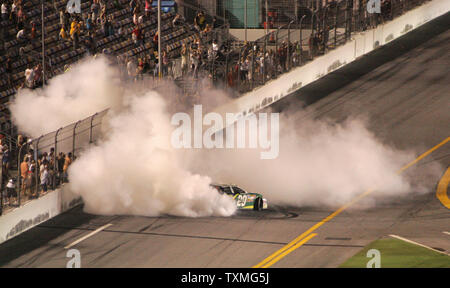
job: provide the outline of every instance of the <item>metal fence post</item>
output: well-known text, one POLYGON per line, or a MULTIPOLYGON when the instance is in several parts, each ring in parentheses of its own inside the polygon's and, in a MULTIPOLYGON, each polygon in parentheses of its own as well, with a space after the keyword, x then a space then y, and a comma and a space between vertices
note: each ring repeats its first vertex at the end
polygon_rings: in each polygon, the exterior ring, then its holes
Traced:
POLYGON ((44 136, 40 136, 37 140, 36 143, 35 152, 34 150, 35 156, 35 175, 36 187, 35 185, 36 191, 36 198, 39 198, 39 187, 40 175, 38 171, 38 169, 41 167, 38 167, 39 161, 39 152, 38 154, 39 148, 39 143, 41 139, 44 136))
POLYGON ((262 72, 263 80, 263 86, 266 82, 266 73, 267 69, 266 65, 268 64, 268 60, 266 55, 267 53, 267 38, 269 34, 268 32, 264 37, 264 41, 263 56, 263 74, 262 72))
POLYGON ((337 48, 337 29, 338 23, 339 7, 339 2, 337 2, 336 5, 335 19, 334 24, 335 31, 334 32, 334 48, 337 48))
POLYGON ((277 78, 278 76, 278 66, 280 62, 278 50, 278 38, 279 32, 281 27, 279 26, 278 26, 275 38, 275 60, 276 58, 275 65, 275 72, 277 78))
POLYGON ((77 121, 73 129, 73 141, 72 145, 73 143, 72 152, 74 158, 75 156, 75 143, 76 133, 76 129, 78 125, 81 121, 77 121))
POLYGON ((255 72, 254 74, 255 68, 255 60, 256 46, 255 48, 256 42, 251 42, 252 44, 251 48, 252 52, 251 67, 251 82, 250 80, 251 89, 249 90, 252 90, 254 86, 254 80, 255 72))
POLYGON ((95 113, 95 114, 91 116, 90 126, 89 139, 89 144, 90 144, 94 141, 92 140, 93 138, 93 121, 95 117, 98 113, 95 113))
POLYGON ((59 162, 57 162, 56 158, 58 153, 57 144, 57 138, 59 133, 62 129, 63 128, 59 128, 56 132, 55 134, 54 147, 54 171, 55 169, 53 176, 53 189, 56 189, 56 177, 57 173, 59 178, 60 177, 59 172, 59 162))
POLYGON ((311 60, 315 59, 314 58, 314 51, 315 47, 314 42, 315 42, 314 27, 314 19, 315 17, 317 22, 317 19, 316 12, 312 10, 311 25, 311 33, 310 40, 311 40, 309 44, 310 56, 311 60))
POLYGON ((238 91, 240 91, 241 77, 241 61, 242 51, 242 47, 241 47, 239 52, 237 66, 238 64, 238 72, 237 79, 238 77, 237 86, 238 91))
POLYGON ((288 39, 287 56, 287 71, 290 71, 291 65, 290 49, 291 45, 290 38, 290 28, 291 24, 296 20, 292 20, 288 25, 288 39))
POLYGON ((299 26, 300 33, 299 37, 300 37, 299 43, 300 43, 300 60, 299 62, 301 66, 303 62, 303 49, 302 45, 303 47, 302 40, 303 42, 302 35, 302 25, 303 21, 306 17, 308 15, 303 15, 300 20, 300 25, 299 23, 300 28, 299 26))

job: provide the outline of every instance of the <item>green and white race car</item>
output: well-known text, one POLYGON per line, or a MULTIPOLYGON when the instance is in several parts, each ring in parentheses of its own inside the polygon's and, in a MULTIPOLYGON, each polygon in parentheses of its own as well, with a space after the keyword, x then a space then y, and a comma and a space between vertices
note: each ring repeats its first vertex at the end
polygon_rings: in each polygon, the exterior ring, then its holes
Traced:
POLYGON ((267 200, 260 194, 256 193, 249 193, 235 185, 223 184, 211 184, 211 186, 217 190, 220 194, 224 194, 228 195, 234 199, 236 203, 238 209, 252 209, 258 211, 268 208, 267 200))

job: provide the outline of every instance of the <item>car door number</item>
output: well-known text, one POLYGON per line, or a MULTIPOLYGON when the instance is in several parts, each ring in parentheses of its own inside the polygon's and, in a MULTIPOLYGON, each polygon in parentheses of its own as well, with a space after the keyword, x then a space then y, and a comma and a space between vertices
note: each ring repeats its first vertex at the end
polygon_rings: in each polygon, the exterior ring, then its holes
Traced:
POLYGON ((247 195, 239 195, 237 201, 237 207, 241 207, 240 208, 244 207, 247 201, 247 195))

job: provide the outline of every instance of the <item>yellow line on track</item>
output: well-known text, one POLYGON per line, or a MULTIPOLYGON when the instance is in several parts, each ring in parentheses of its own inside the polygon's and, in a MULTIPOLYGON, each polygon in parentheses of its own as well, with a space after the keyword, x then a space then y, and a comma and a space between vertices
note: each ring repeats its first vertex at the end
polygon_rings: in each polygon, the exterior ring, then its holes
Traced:
POLYGON ((440 180, 438 184, 436 192, 436 196, 440 201, 446 208, 450 209, 450 200, 447 193, 448 188, 450 181, 450 167, 448 167, 442 178, 440 180))
MULTIPOLYGON (((361 199, 365 197, 374 191, 374 189, 369 189, 338 209, 328 216, 313 226, 290 242, 251 268, 267 268, 271 266, 283 258, 296 249, 300 247, 309 240, 318 234, 309 234, 311 233, 338 215, 343 211, 361 199)), ((430 154, 437 149, 441 147, 450 141, 450 137, 447 137, 446 139, 427 151, 422 154, 413 161, 404 166, 397 171, 398 174, 400 174, 430 154)), ((448 187, 448 180, 447 185, 448 187)), ((449 175, 450 178, 450 172, 449 175)))
POLYGON ((445 140, 438 144, 421 155, 413 161, 410 163, 401 168, 398 172, 399 174, 403 172, 405 170, 412 166, 430 154, 434 151, 446 144, 446 143, 450 141, 450 137, 447 137, 445 140))
POLYGON ((271 266, 282 258, 296 249, 300 247, 312 238, 316 236, 317 234, 318 233, 313 233, 311 234, 310 234, 306 237, 297 243, 293 246, 283 252, 276 257, 274 258, 263 266, 260 268, 267 268, 271 266))

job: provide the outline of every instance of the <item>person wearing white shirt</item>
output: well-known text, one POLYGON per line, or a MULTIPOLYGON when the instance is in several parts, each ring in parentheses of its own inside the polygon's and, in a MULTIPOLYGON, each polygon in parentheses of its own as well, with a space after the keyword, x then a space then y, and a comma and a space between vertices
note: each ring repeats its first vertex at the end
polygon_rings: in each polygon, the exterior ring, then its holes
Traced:
POLYGON ((25 82, 27 87, 29 88, 33 88, 34 80, 34 70, 30 68, 27 68, 25 71, 25 82))
POLYGON ((48 169, 46 165, 44 166, 44 170, 41 172, 40 177, 42 192, 40 193, 44 193, 47 192, 47 186, 49 179, 48 169))
POLYGON ((3 3, 1 6, 1 16, 3 21, 6 21, 8 18, 8 8, 6 4, 7 3, 3 3))

